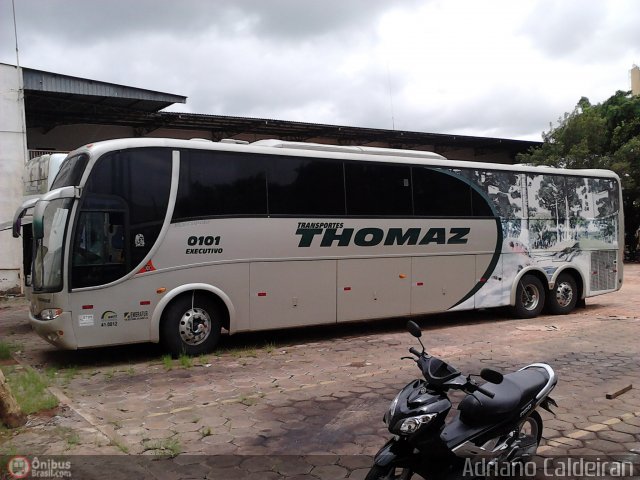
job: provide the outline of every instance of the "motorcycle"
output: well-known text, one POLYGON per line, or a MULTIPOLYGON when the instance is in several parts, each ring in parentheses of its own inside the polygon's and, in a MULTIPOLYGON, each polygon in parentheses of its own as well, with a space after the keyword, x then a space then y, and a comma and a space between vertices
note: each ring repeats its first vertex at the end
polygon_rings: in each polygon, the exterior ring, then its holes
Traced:
POLYGON ((412 357, 402 357, 416 362, 425 379, 416 379, 405 386, 392 402, 383 419, 393 436, 377 453, 366 480, 409 480, 415 473, 426 479, 442 479, 483 478, 504 470, 504 466, 522 465, 535 454, 542 438, 543 422, 537 408, 542 408, 552 413, 549 405, 558 406, 549 395, 557 383, 557 376, 551 367, 544 363, 532 363, 515 372, 503 375, 495 370, 483 368, 479 376, 488 383, 481 385, 442 360, 427 353, 421 339, 421 329, 415 322, 409 321, 406 328, 421 344, 422 352, 409 348, 412 357), (444 422, 453 406, 447 394, 451 390, 459 390, 467 394, 458 405, 458 412, 450 422, 444 422))

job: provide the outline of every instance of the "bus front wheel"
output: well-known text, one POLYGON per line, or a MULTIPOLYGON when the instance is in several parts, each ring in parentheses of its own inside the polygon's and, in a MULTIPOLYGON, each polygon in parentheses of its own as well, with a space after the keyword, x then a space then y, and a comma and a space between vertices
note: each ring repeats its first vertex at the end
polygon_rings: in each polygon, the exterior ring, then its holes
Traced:
POLYGON ((172 301, 163 312, 163 320, 161 326, 161 341, 165 349, 175 357, 184 354, 192 356, 204 354, 213 351, 221 336, 222 317, 218 307, 206 294, 194 291, 180 296, 172 301))
POLYGON ((516 292, 515 304, 513 308, 513 312, 517 318, 534 318, 540 314, 545 304, 545 293, 546 289, 543 286, 541 281, 536 277, 532 275, 524 275, 519 281, 516 292))

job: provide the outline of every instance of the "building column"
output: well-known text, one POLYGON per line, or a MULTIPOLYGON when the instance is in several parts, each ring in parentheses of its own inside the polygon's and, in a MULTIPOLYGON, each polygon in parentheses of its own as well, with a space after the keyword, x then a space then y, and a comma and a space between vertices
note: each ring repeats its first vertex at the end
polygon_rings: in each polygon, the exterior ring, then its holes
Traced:
MULTIPOLYGON (((10 222, 16 210, 22 203, 23 191, 22 177, 27 156, 27 148, 22 70, 12 65, 0 64, 0 132, 0 223, 10 222)), ((21 239, 13 239, 11 229, 0 231, 0 293, 20 293, 22 286, 21 276, 22 258, 22 248, 21 239)))

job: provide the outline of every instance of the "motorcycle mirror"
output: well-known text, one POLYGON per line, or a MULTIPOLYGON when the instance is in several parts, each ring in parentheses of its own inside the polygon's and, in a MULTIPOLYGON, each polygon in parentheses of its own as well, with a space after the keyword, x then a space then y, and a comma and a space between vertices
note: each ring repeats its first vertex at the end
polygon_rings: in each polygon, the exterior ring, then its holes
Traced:
POLYGON ((480 374, 481 378, 490 383, 494 384, 498 384, 502 383, 504 377, 500 372, 487 368, 482 369, 480 374))
POLYGON ((421 329, 416 323, 412 321, 408 321, 406 327, 410 334, 416 338, 420 338, 422 334, 421 329))

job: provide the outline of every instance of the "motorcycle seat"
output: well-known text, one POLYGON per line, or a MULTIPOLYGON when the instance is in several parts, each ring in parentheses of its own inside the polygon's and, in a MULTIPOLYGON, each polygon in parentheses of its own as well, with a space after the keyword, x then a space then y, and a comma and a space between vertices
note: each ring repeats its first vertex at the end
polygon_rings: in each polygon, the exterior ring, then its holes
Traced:
POLYGON ((478 426, 490 423, 494 423, 520 413, 521 409, 527 405, 545 386, 549 378, 548 373, 543 369, 534 367, 504 375, 503 381, 499 384, 484 383, 482 388, 495 394, 493 399, 479 392, 467 395, 459 404, 460 420, 470 426, 478 426))

